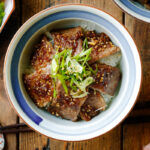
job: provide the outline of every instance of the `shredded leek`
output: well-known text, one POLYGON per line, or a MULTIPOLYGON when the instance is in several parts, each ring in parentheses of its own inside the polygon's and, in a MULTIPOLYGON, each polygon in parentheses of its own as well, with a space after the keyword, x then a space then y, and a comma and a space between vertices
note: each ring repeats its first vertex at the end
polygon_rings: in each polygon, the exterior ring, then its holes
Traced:
POLYGON ((56 79, 57 78, 53 79, 53 83, 54 87, 53 97, 56 98, 57 93, 56 88, 56 79))
POLYGON ((52 74, 55 75, 56 75, 59 68, 59 64, 58 66, 57 62, 55 58, 52 60, 51 68, 52 66, 52 74))
POLYGON ((68 93, 68 88, 67 87, 63 76, 59 74, 57 74, 57 78, 60 80, 63 87, 66 93, 67 95, 68 93))
POLYGON ((83 42, 83 49, 88 49, 88 41, 86 37, 83 42))
POLYGON ((76 85, 81 91, 86 92, 86 87, 90 85, 94 80, 93 77, 87 77, 84 81, 80 82, 79 82, 74 78, 73 77, 73 81, 76 85))
MULTIPOLYGON (((67 93, 71 94, 73 98, 80 98, 85 96, 88 94, 87 89, 87 88, 90 84, 94 82, 94 80, 92 76, 93 73, 94 75, 96 71, 95 71, 89 66, 88 61, 90 60, 90 56, 92 49, 93 48, 88 48, 88 42, 86 38, 83 43, 83 49, 80 53, 75 56, 72 56, 72 51, 69 49, 65 49, 61 52, 58 52, 58 49, 52 60, 51 68, 52 68, 51 74, 52 78, 60 80, 66 94, 69 94, 67 93), (68 88, 67 85, 69 85, 70 89, 71 87, 70 93, 69 92, 68 88), (68 83, 70 83, 66 85, 66 82, 68 83)), ((54 94, 53 94, 56 98, 56 84, 54 87, 54 94)))
POLYGON ((87 96, 88 92, 83 92, 79 91, 75 92, 71 91, 71 93, 69 94, 71 94, 73 98, 81 98, 87 96))

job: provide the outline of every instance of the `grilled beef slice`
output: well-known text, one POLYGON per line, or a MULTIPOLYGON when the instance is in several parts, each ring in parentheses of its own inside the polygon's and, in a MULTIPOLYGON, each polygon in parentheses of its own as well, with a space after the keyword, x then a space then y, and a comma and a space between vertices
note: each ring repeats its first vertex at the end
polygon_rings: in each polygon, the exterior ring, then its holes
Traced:
POLYGON ((72 55, 76 55, 82 51, 82 43, 83 43, 82 39, 83 35, 82 28, 80 27, 76 27, 74 28, 67 29, 65 30, 61 30, 56 32, 52 32, 51 34, 53 38, 54 42, 54 48, 59 50, 60 51, 61 51, 67 48, 71 50, 72 50, 72 55))
POLYGON ((106 94, 113 96, 115 92, 121 78, 121 74, 119 69, 118 68, 107 65, 99 64, 95 64, 92 66, 95 71, 96 68, 96 66, 98 70, 96 74, 96 75, 93 76, 95 80, 95 82, 90 85, 91 88, 99 91, 106 94))
POLYGON ((52 101, 53 91, 53 87, 52 80, 50 76, 50 70, 47 66, 47 68, 39 69, 39 70, 32 73, 28 75, 28 74, 23 75, 23 79, 26 89, 27 90, 29 95, 38 107, 44 107, 49 103, 52 101))
POLYGON ((91 90, 89 91, 90 93, 88 96, 88 97, 85 102, 81 108, 80 115, 81 119, 86 120, 84 121, 88 121, 90 120, 95 116, 101 111, 104 111, 106 107, 106 105, 105 101, 98 91, 91 90))
POLYGON ((48 107, 48 111, 52 114, 57 116, 61 116, 63 118, 68 119, 74 121, 75 121, 79 118, 78 117, 81 107, 87 98, 87 96, 86 96, 82 98, 72 98, 72 96, 68 94, 68 95, 65 93, 61 83, 59 82, 61 81, 57 81, 56 88, 57 93, 57 97, 54 99, 53 100, 49 108, 48 107))
POLYGON ((102 58, 109 56, 121 50, 120 49, 120 48, 112 44, 112 43, 109 37, 104 33, 99 33, 97 34, 96 32, 92 31, 88 31, 86 34, 86 35, 88 42, 88 47, 93 49, 92 50, 90 57, 91 55, 91 59, 89 61, 90 65, 91 64, 97 61, 102 58))
POLYGON ((31 64, 34 69, 37 70, 39 69, 48 66, 46 65, 51 63, 50 62, 55 52, 55 51, 52 46, 51 42, 49 42, 48 38, 45 36, 43 36, 41 41, 40 43, 35 50, 31 60, 31 64))

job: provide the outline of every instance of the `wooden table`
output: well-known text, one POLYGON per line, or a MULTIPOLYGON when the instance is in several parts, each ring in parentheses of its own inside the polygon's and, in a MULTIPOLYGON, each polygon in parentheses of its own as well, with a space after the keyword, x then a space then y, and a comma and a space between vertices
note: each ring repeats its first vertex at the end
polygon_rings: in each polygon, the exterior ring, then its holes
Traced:
MULTIPOLYGON (((90 140, 79 142, 64 142, 50 139, 50 146, 51 150, 142 150, 144 146, 150 143, 150 24, 142 22, 126 14, 114 4, 112 0, 20 0, 16 0, 16 7, 15 11, 12 15, 0 36, 0 124, 5 125, 12 124, 21 122, 20 118, 16 114, 13 109, 10 105, 4 89, 3 80, 3 63, 5 54, 10 41, 17 30, 25 21, 36 13, 48 7, 59 4, 68 3, 79 3, 88 4, 94 6, 103 10, 109 13, 117 19, 120 23, 124 24, 134 38, 140 52, 143 63, 143 82, 141 91, 137 102, 134 108, 125 121, 112 130, 106 134, 102 136, 90 140)), ((43 146, 47 144, 47 137, 34 132, 27 132, 29 133, 9 134, 6 135, 6 150, 34 150, 37 148, 41 150, 43 146)))

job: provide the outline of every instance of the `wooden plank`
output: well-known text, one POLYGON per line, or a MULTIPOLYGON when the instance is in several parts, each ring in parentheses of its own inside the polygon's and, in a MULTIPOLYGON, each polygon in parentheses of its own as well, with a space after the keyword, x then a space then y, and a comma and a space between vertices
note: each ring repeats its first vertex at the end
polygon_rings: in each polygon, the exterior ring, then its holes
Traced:
POLYGON ((150 121, 150 102, 143 102, 139 101, 135 106, 134 108, 129 115, 128 118, 127 117, 125 121, 129 120, 130 118, 132 123, 132 121, 135 122, 133 121, 137 122, 137 121, 141 122, 143 120, 145 122, 146 122, 150 121))
POLYGON ((149 95, 150 88, 150 83, 149 85, 150 78, 150 68, 149 70, 150 62, 150 26, 149 24, 138 20, 126 14, 125 19, 125 25, 128 29, 135 41, 139 50, 142 59, 143 67, 143 73, 142 78, 143 76, 143 81, 140 95, 138 100, 142 102, 145 101, 150 101, 150 93, 149 95))
POLYGON ((118 126, 118 127, 105 134, 101 136, 90 140, 77 143, 73 143, 74 147, 71 149, 69 150, 83 150, 81 149, 86 150, 102 150, 100 149, 107 150, 120 150, 121 144, 121 126, 118 126))
POLYGON ((26 21, 35 14, 42 10, 54 5, 55 5, 55 0, 22 0, 22 5, 21 3, 22 7, 22 23, 24 23, 26 21))
POLYGON ((63 142, 63 143, 59 141, 60 142, 53 141, 54 144, 54 142, 56 143, 51 146, 51 150, 61 150, 59 149, 64 150, 102 150, 100 149, 105 150, 120 150, 121 142, 121 126, 118 126, 118 127, 112 130, 106 134, 102 135, 102 136, 89 140, 78 142, 63 142))
POLYGON ((67 4, 67 3, 71 4, 76 3, 80 3, 80 0, 55 0, 55 5, 62 4, 67 4))
POLYGON ((150 123, 141 123, 139 124, 132 124, 128 125, 130 124, 124 126, 123 129, 123 150, 142 150, 144 146, 150 143, 150 123))
POLYGON ((145 116, 149 116, 150 118, 150 109, 148 108, 143 108, 139 109, 135 109, 130 113, 129 117, 134 117, 145 116))
POLYGON ((27 133, 22 133, 20 134, 19 147, 20 150, 34 150, 38 148, 40 150, 42 150, 45 145, 46 147, 47 141, 47 137, 44 136, 35 132, 25 132, 27 133))
MULTIPOLYGON (((17 119, 16 113, 15 113, 13 109, 10 105, 4 89, 4 85, 3 80, 0 80, 0 92, 1 90, 0 95, 0 115, 1 113, 0 118, 0 122, 3 126, 6 125, 12 124, 16 123, 17 119)), ((11 134, 11 135, 8 134, 4 137, 6 137, 6 146, 8 150, 15 150, 16 148, 16 136, 15 134, 11 134)))
MULTIPOLYGON (((78 142, 65 142, 52 139, 50 139, 50 146, 51 150, 101 150, 99 149, 108 150, 120 150, 121 144, 121 126, 119 126, 115 128, 109 132, 108 133, 96 138, 89 140, 78 142)), ((31 146, 30 149, 32 150, 31 146)), ((36 136, 35 138, 37 138, 36 136)), ((35 148, 34 146, 33 148, 35 148)))
MULTIPOLYGON (((16 0, 16 8, 15 10, 9 19, 2 32, 1 34, 0 32, 0 115, 0 124, 5 125, 13 124, 16 123, 17 119, 17 117, 16 113, 15 113, 13 108, 11 107, 9 103, 8 98, 5 92, 3 80, 3 66, 5 54, 10 41, 11 41, 11 39, 16 32, 20 25, 20 4, 19 0, 16 0)), ((7 134, 5 137, 6 142, 5 149, 10 150, 16 150, 16 135, 14 134, 7 134)))
POLYGON ((108 13, 114 17, 120 22, 122 23, 123 19, 122 18, 123 14, 121 10, 117 7, 113 1, 114 0, 81 0, 81 3, 90 5, 100 9, 107 12, 108 13))

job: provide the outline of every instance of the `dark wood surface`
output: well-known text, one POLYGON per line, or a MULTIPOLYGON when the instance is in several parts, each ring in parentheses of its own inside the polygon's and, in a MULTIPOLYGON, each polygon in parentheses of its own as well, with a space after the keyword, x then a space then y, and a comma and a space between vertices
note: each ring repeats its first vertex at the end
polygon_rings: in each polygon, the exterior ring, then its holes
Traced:
MULTIPOLYGON (((16 8, 1 34, 0 35, 0 124, 5 125, 22 122, 22 121, 16 114, 13 109, 10 105, 4 89, 3 80, 3 69, 4 57, 8 46, 13 36, 16 32, 19 27, 28 19, 36 13, 42 10, 52 6, 67 3, 77 3, 88 4, 95 7, 99 8, 107 12, 113 16, 121 23, 125 25, 134 39, 136 43, 140 53, 142 59, 143 65, 143 81, 141 90, 140 95, 134 108, 127 118, 122 123, 112 130, 104 135, 90 140, 79 142, 66 142, 50 139, 50 146, 51 150, 142 150, 144 146, 150 143, 150 79, 150 24, 140 21, 122 12, 122 10, 115 5, 112 0, 16 0, 16 8)), ((26 132, 28 133, 12 134, 8 134, 5 136, 6 140, 6 150, 34 150, 37 148, 40 150, 46 145, 47 141, 47 137, 34 132, 26 132)))

